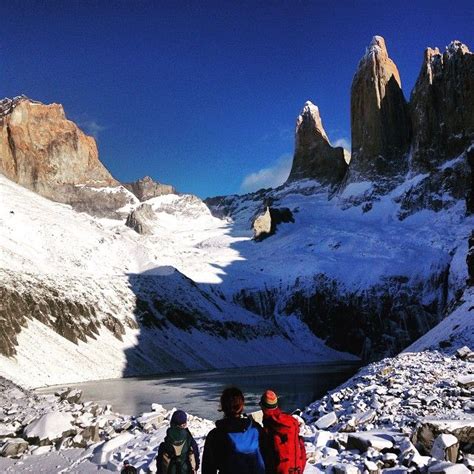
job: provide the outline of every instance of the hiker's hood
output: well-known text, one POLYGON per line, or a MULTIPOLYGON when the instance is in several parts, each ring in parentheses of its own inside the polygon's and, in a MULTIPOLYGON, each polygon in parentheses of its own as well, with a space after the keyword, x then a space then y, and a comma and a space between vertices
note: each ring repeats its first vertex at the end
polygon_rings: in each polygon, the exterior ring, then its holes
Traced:
POLYGON ((275 427, 279 426, 290 427, 293 419, 294 420, 291 416, 286 414, 282 412, 280 408, 276 408, 272 409, 263 409, 263 422, 264 426, 271 426, 275 427))
POLYGON ((175 444, 181 444, 186 439, 187 435, 187 430, 178 426, 171 426, 167 431, 166 437, 170 443, 175 444))
POLYGON ((251 426, 252 422, 252 418, 246 417, 232 418, 224 418, 220 420, 216 421, 216 427, 222 431, 231 433, 234 432, 243 432, 247 430, 251 426))

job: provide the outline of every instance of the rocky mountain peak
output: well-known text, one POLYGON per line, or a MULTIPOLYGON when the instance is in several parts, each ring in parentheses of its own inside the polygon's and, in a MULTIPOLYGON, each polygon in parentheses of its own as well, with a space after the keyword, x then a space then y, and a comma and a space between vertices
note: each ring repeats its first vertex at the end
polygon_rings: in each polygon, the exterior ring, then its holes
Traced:
POLYGON ((447 46, 443 55, 438 48, 426 48, 421 70, 411 96, 410 105, 411 120, 413 125, 413 153, 412 163, 415 170, 423 172, 430 171, 441 163, 454 157, 463 152, 474 139, 474 55, 465 44, 455 39, 447 46))
POLYGON ((44 196, 53 200, 69 204, 79 210, 104 215, 113 213, 130 201, 130 194, 123 189, 99 160, 97 146, 94 138, 83 133, 75 123, 67 119, 62 104, 44 104, 30 99, 24 96, 19 96, 12 99, 3 99, 0 103, 0 172, 11 180, 44 196), (105 187, 115 187, 116 193, 101 193, 100 189, 105 187))
POLYGON ((385 40, 382 36, 375 35, 372 39, 369 45, 366 49, 366 53, 364 59, 369 59, 373 55, 386 59, 388 58, 388 52, 386 47, 385 40))
POLYGON ((299 134, 300 129, 307 128, 313 129, 314 133, 321 135, 329 144, 329 140, 322 124, 322 121, 320 115, 319 108, 310 101, 306 101, 300 114, 297 119, 296 124, 296 139, 297 141, 304 133, 299 134))
POLYGON ((380 36, 374 36, 359 64, 352 83, 351 94, 351 111, 352 151, 351 170, 355 175, 360 175, 364 178, 382 174, 393 174, 400 171, 403 166, 403 158, 408 149, 410 140, 410 125, 407 105, 401 87, 400 75, 394 62, 389 57, 384 38, 380 36))
POLYGON ((450 54, 456 54, 461 51, 461 54, 467 54, 471 53, 467 45, 463 44, 461 41, 457 40, 452 40, 446 48, 447 53, 450 54))
POLYGON ((94 139, 86 135, 72 122, 67 120, 62 105, 54 103, 46 105, 21 96, 13 99, 3 99, 2 104, 2 116, 0 120, 0 151, 0 171, 13 181, 47 196, 54 185, 88 185, 105 186, 118 184, 98 159, 97 147, 94 139))
POLYGON ((310 101, 307 101, 304 105, 302 110, 296 121, 295 142, 295 150, 292 167, 288 180, 293 181, 299 179, 309 178, 318 180, 323 184, 334 184, 340 182, 344 176, 347 169, 347 165, 344 151, 342 147, 332 147, 323 126, 319 108, 310 101))

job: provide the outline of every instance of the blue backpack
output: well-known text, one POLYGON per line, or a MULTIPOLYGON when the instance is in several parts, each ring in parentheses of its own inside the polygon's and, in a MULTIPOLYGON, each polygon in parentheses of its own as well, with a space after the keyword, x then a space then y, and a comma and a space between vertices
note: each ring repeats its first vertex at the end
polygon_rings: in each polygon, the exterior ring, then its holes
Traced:
POLYGON ((230 452, 226 460, 227 468, 226 472, 238 474, 265 474, 265 468, 263 458, 259 446, 259 432, 250 419, 248 428, 242 432, 233 432, 227 433, 230 443, 230 452))

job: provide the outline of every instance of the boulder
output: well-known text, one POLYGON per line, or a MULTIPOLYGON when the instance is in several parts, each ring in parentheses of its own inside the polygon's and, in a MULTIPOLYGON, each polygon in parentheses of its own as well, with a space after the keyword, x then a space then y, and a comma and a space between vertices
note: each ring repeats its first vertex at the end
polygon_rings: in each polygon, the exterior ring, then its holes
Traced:
POLYGON ((260 241, 272 235, 276 232, 277 226, 282 223, 294 223, 293 215, 290 209, 286 208, 276 208, 267 206, 266 211, 262 214, 256 217, 252 225, 254 233, 254 238, 256 241, 260 241))
POLYGON ((84 448, 91 444, 96 443, 100 441, 99 430, 98 425, 92 425, 85 428, 79 433, 73 437, 71 443, 72 447, 84 448))
POLYGON ((321 417, 315 422, 315 426, 320 430, 324 430, 332 426, 337 423, 338 419, 336 414, 335 412, 331 412, 327 414, 326 414, 321 417))
POLYGON ((474 387, 474 374, 467 374, 469 375, 459 376, 457 377, 457 381, 460 386, 468 389, 474 387))
POLYGON ((430 454, 434 441, 439 435, 444 433, 454 435, 460 443, 471 443, 474 438, 474 419, 460 420, 445 420, 425 418, 420 421, 413 434, 412 439, 413 444, 424 454, 430 454))
POLYGON ((359 63, 358 68, 353 79, 351 90, 351 117, 352 151, 350 166, 350 176, 357 176, 360 180, 373 178, 379 175, 390 175, 401 173, 406 169, 407 163, 405 157, 410 144, 411 132, 411 127, 407 104, 402 91, 399 72, 394 62, 389 58, 384 38, 380 36, 374 36, 364 56, 359 63))
POLYGON ((80 390, 68 388, 60 392, 56 392, 60 399, 68 402, 72 404, 79 403, 80 400, 82 396, 82 391, 80 390))
POLYGON ((431 474, 470 474, 471 472, 467 467, 462 464, 456 464, 444 461, 435 463, 428 467, 428 473, 431 474))
POLYGON ((380 472, 380 470, 377 464, 374 462, 366 459, 365 461, 364 459, 364 466, 368 474, 379 474, 380 472))
POLYGON ((333 438, 333 436, 329 431, 321 430, 317 432, 316 433, 314 439, 314 445, 318 448, 324 447, 329 445, 330 442, 333 438))
POLYGON ((137 419, 138 424, 140 425, 145 432, 151 432, 157 429, 162 425, 164 419, 164 415, 163 413, 152 411, 154 412, 144 413, 139 417, 137 419))
POLYGON ((456 350, 456 357, 462 360, 470 360, 473 356, 474 358, 474 353, 469 347, 465 346, 462 347, 456 350))
POLYGON ((102 466, 107 464, 112 457, 116 449, 120 448, 128 443, 134 439, 134 435, 131 433, 125 432, 96 447, 93 454, 93 462, 98 465, 102 466))
POLYGON ((360 471, 361 472, 357 466, 351 464, 347 464, 339 463, 332 466, 332 470, 330 471, 334 474, 360 474, 360 471))
POLYGON ((125 224, 134 230, 138 233, 144 235, 148 235, 153 233, 153 223, 156 219, 156 215, 151 205, 144 203, 132 211, 128 216, 125 224))
POLYGON ((152 198, 168 194, 176 194, 176 190, 173 186, 160 183, 153 180, 150 176, 146 176, 132 183, 124 183, 125 188, 131 192, 142 202, 152 198))
POLYGON ((60 441, 72 435, 76 434, 77 429, 73 426, 74 418, 70 413, 57 412, 50 412, 43 415, 39 418, 27 425, 23 433, 25 438, 32 443, 41 446, 55 443, 56 441, 60 441))
POLYGON ((350 158, 349 154, 341 147, 332 147, 323 126, 318 107, 309 101, 307 101, 297 119, 295 137, 295 149, 292 167, 288 180, 289 182, 301 179, 316 179, 322 184, 337 184, 344 178, 350 158))
POLYGON ((435 440, 432 447, 431 452, 432 457, 444 461, 444 460, 456 463, 459 449, 459 442, 457 438, 453 435, 449 434, 440 434, 435 440))
POLYGON ((23 439, 19 438, 13 438, 7 440, 0 449, 0 457, 18 457, 22 454, 28 450, 29 443, 23 439))
POLYGON ((355 449, 359 450, 361 452, 366 452, 370 447, 378 451, 381 451, 385 449, 390 449, 394 447, 393 439, 390 435, 386 435, 382 433, 361 432, 357 433, 352 433, 348 435, 347 448, 348 450, 355 449))
POLYGON ((470 52, 468 47, 459 41, 453 41, 447 47, 445 52, 441 53, 438 48, 426 48, 422 67, 410 99, 410 110, 413 127, 412 166, 417 172, 426 172, 446 161, 461 154, 471 143, 474 139, 474 54, 470 52))

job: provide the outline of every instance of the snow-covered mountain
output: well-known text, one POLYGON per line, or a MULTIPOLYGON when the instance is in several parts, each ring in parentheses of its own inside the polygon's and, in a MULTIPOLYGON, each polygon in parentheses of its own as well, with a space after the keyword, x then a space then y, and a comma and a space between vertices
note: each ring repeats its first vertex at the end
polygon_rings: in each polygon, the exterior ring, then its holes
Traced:
POLYGON ((204 201, 147 179, 129 186, 135 195, 113 179, 98 160, 91 142, 67 119, 59 106, 32 105, 25 97, 2 105, 1 128, 0 192, 0 374, 27 387, 126 375, 221 367, 308 362, 360 357, 376 358, 397 353, 452 313, 422 346, 457 346, 456 332, 472 333, 471 298, 473 275, 468 275, 468 243, 472 230, 474 139, 472 87, 473 56, 462 43, 452 43, 444 55, 432 53, 425 61, 410 104, 404 100, 396 67, 388 56, 383 38, 375 37, 361 61, 353 82, 353 149, 350 161, 342 148, 332 148, 317 108, 308 101, 297 121, 295 158, 289 181, 280 187, 241 196, 216 197, 204 201), (465 100, 446 92, 438 116, 449 117, 456 104, 461 117, 437 134, 432 123, 433 95, 455 82, 465 100), (38 157, 26 130, 41 126, 43 115, 47 118, 38 157), (428 162, 427 134, 436 134, 436 159, 428 162), (261 238, 255 240, 252 225, 260 215, 261 238), (62 127, 67 127, 82 146, 71 144, 62 127), (397 116, 403 116, 403 130, 396 132, 397 116), (30 190, 61 202, 52 202, 30 190), (94 178, 97 169, 103 181, 94 178))
POLYGON ((242 257, 231 246, 230 226, 227 222, 214 218, 202 202, 191 196, 164 196, 151 200, 157 212, 156 234, 145 238, 124 225, 123 221, 95 218, 39 196, 0 176, 0 194, 3 205, 0 209, 0 318, 3 327, 0 336, 0 374, 27 386, 34 386, 127 375, 233 366, 330 360, 351 357, 328 348, 297 318, 290 318, 288 330, 279 328, 272 323, 224 298, 218 288, 198 284, 219 281, 223 268, 242 257))

